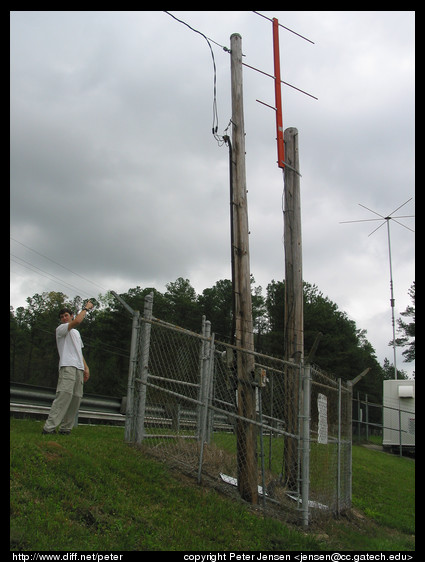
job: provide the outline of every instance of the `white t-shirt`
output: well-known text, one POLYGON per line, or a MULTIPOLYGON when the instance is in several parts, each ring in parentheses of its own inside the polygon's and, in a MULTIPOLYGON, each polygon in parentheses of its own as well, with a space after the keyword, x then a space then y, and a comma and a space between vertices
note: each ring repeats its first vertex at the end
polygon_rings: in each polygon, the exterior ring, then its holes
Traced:
POLYGON ((82 352, 83 344, 79 331, 75 329, 68 330, 68 323, 59 325, 56 329, 56 338, 57 346, 60 358, 59 361, 59 367, 66 366, 72 366, 78 368, 76 369, 84 370, 84 365, 82 352))

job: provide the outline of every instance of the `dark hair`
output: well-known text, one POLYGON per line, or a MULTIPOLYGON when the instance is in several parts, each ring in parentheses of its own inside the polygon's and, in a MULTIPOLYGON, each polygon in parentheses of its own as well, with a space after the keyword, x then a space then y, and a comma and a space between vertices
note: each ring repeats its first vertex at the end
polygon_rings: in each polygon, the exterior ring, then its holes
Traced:
POLYGON ((73 312, 70 308, 66 307, 64 308, 62 308, 59 312, 59 318, 65 313, 67 312, 68 313, 72 316, 73 316, 73 312))

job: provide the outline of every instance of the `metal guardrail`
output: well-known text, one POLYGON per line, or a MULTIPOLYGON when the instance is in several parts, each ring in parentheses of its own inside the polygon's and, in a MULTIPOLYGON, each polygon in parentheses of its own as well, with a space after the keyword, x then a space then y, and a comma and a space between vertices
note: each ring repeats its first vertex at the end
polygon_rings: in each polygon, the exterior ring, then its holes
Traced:
MULTIPOLYGON (((55 388, 40 387, 23 383, 10 382, 10 413, 20 415, 35 417, 47 416, 56 394, 55 388)), ((82 399, 78 416, 80 422, 98 424, 106 423, 118 425, 124 425, 125 421, 126 397, 121 398, 91 394, 86 394, 82 399)), ((176 422, 167 416, 164 406, 151 406, 146 409, 145 425, 150 426, 170 427, 176 422)), ((190 427, 196 424, 197 411, 180 408, 179 413, 179 419, 178 426, 183 427, 190 427)), ((225 416, 216 416, 215 428, 224 431, 234 430, 232 426, 225 416)))
MULTIPOLYGON (((34 386, 23 383, 10 382, 10 412, 16 414, 35 416, 48 415, 49 410, 57 392, 52 388, 34 386)), ((124 424, 125 420, 125 411, 122 399, 113 397, 87 394, 82 399, 79 412, 79 420, 88 420, 93 423, 113 423, 124 424)))

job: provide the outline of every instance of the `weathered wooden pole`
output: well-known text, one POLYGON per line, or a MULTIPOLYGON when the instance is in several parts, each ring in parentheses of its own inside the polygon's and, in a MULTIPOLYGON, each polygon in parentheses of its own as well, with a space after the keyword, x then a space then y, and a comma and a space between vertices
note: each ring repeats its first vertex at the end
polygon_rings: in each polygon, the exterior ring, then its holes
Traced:
MULTIPOLYGON (((285 261, 285 305, 284 328, 284 359, 299 364, 304 358, 303 288, 302 265, 301 208, 298 139, 298 130, 294 128, 288 128, 284 131, 285 153, 284 184, 284 239, 285 261)), ((294 435, 298 434, 299 380, 297 370, 287 366, 285 370, 285 412, 288 432, 294 435)), ((288 437, 285 444, 284 454, 285 462, 285 479, 287 486, 291 489, 296 489, 297 481, 297 444, 295 439, 288 437)))
MULTIPOLYGON (((254 347, 250 277, 249 239, 245 159, 245 140, 243 102, 242 67, 242 37, 238 34, 232 34, 231 39, 232 140, 233 234, 234 282, 236 329, 236 346, 253 351, 254 347)), ((254 504, 258 503, 257 462, 257 430, 254 424, 238 418, 237 425, 237 443, 238 489, 242 498, 254 504)), ((237 370, 238 386, 237 390, 238 414, 243 418, 256 420, 256 402, 254 382, 254 356, 248 353, 237 351, 237 370)))

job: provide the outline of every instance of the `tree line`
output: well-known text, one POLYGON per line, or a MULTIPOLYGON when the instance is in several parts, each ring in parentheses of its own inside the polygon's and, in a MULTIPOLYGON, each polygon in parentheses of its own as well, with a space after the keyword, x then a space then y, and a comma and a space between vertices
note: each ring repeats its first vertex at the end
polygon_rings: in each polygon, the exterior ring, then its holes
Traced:
MULTIPOLYGON (((314 285, 304 282, 304 346, 306 356, 312 347, 318 333, 323 334, 313 360, 320 368, 343 380, 351 380, 366 368, 371 370, 355 389, 368 394, 371 401, 382 402, 382 380, 393 377, 393 368, 387 360, 380 366, 373 348, 366 338, 366 331, 357 328, 356 324, 314 285)), ((48 387, 55 387, 57 382, 58 360, 55 337, 55 330, 59 322, 58 311, 67 305, 77 313, 84 305, 84 300, 78 296, 71 300, 63 293, 51 291, 28 297, 26 306, 10 310, 10 380, 48 387)), ((92 376, 86 386, 86 392, 114 396, 125 396, 127 385, 132 322, 129 314, 110 292, 91 300, 96 306, 79 327, 84 344, 84 354, 92 376)), ((210 321, 217 340, 231 343, 233 332, 232 306, 232 282, 226 279, 218 281, 198 295, 189 280, 181 278, 166 285, 166 291, 162 293, 154 288, 135 287, 119 295, 134 310, 143 311, 145 295, 154 292, 154 317, 199 333, 203 314, 210 321)), ((265 296, 261 287, 255 287, 252 278, 252 300, 255 348, 258 352, 283 358, 284 306, 285 281, 273 281, 268 284, 265 296)), ((414 357, 414 323, 404 323, 404 337, 398 338, 398 345, 408 346, 408 357, 414 357)), ((403 315, 414 318, 414 307, 410 307, 403 315)), ((406 378, 405 372, 399 371, 399 378, 406 378)), ((403 329, 403 322, 399 321, 399 328, 403 329)), ((414 299, 414 283, 411 289, 414 299)))

